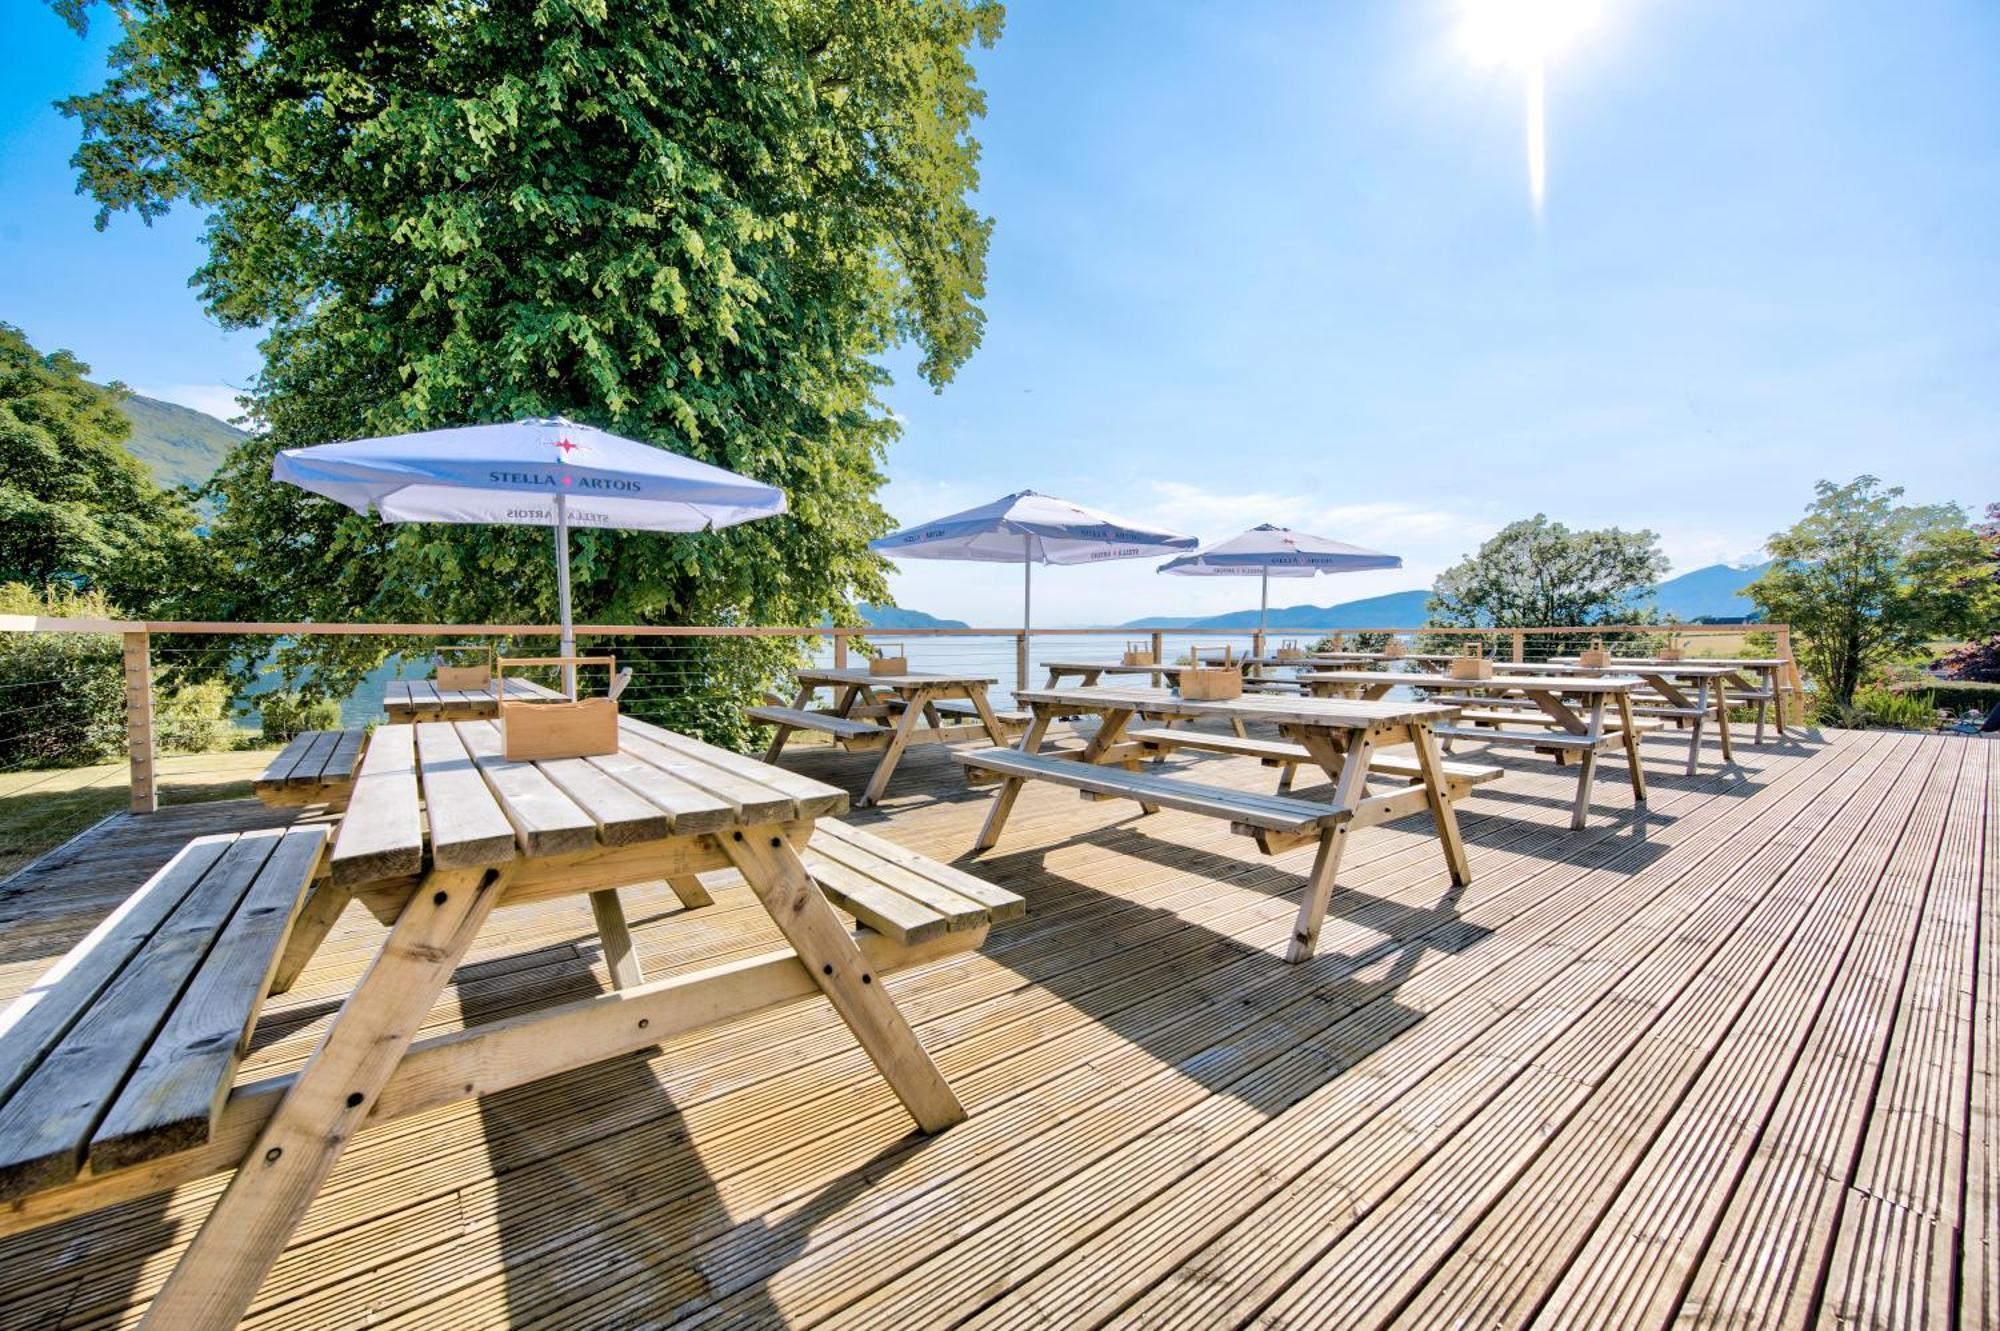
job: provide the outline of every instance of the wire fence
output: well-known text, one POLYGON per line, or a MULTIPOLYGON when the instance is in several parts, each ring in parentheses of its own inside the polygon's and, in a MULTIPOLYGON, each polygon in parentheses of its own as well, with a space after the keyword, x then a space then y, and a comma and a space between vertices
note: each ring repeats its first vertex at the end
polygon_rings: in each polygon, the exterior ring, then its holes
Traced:
MULTIPOLYGON (((0 628, 0 876, 100 819, 122 810, 246 795, 274 750, 299 729, 364 727, 383 719, 383 693, 394 681, 430 678, 440 647, 473 642, 504 656, 551 656, 559 650, 556 630, 547 626, 169 624, 38 620, 0 628)), ((908 658, 911 670, 986 678, 996 705, 1009 706, 1019 683, 1041 684, 1051 662, 1117 662, 1128 648, 1150 651, 1163 663, 1275 653, 1282 647, 1380 651, 1392 639, 1414 654, 1478 650, 1499 659, 1532 662, 1567 656, 1598 638, 1617 653, 1652 654, 1675 638, 1691 657, 1781 656, 1789 660, 1789 633, 1778 625, 1503 630, 1407 628, 1248 631, 1119 629, 953 630, 583 627, 576 634, 580 654, 611 654, 633 673, 619 704, 624 712, 747 749, 764 737, 742 714, 743 704, 793 695, 792 672, 804 664, 861 666, 884 647, 908 658)), ((554 685, 552 669, 524 672, 554 685)))

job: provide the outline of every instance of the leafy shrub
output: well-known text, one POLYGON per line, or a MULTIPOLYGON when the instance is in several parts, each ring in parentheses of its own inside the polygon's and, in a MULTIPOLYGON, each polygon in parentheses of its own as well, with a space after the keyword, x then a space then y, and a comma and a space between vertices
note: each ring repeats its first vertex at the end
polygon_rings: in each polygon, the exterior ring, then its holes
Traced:
POLYGON ((2000 633, 1996 633, 1981 641, 1970 642, 1944 655, 1937 663, 1944 675, 1957 681, 1993 683, 2000 684, 2000 633))
POLYGON ((230 697, 229 687, 222 680, 208 680, 183 686, 156 697, 154 722, 156 746, 165 750, 191 753, 204 752, 223 747, 233 728, 227 714, 230 697))
POLYGON ((1925 690, 1939 708, 1956 714, 1969 710, 1987 711, 2000 702, 2000 682, 1985 683, 1975 682, 1933 682, 1925 690))
MULTIPOLYGON (((108 761, 126 751, 122 643, 116 635, 53 633, 0 633, 0 770, 82 766, 108 761)), ((76 618, 118 618, 118 614, 100 594, 53 590, 40 594, 19 583, 0 585, 0 613, 76 618)))
POLYGON ((259 711, 262 737, 267 743, 284 743, 303 731, 336 728, 340 725, 341 715, 338 703, 328 699, 309 699, 294 691, 277 690, 257 696, 254 701, 259 711))
POLYGON ((1936 729, 1937 705, 1932 695, 1898 691, 1879 685, 1865 685, 1856 690, 1852 703, 1842 704, 1831 698, 1822 701, 1817 719, 1823 724, 1840 728, 1859 729, 1874 727, 1927 730, 1936 729))

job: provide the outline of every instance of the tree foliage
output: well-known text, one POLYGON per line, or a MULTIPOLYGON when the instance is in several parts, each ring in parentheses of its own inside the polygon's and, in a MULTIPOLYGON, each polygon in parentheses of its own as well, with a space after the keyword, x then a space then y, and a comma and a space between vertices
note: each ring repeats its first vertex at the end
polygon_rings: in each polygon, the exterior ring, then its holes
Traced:
POLYGON ((1768 619, 1790 624, 1800 660, 1830 702, 1850 704, 1870 665, 1921 649, 1929 638, 1964 634, 1990 622, 1996 606, 1987 548, 1957 505, 1901 506, 1902 491, 1866 474, 1843 486, 1820 480, 1805 518, 1766 543, 1775 563, 1745 591, 1768 619))
POLYGON ((1974 532, 1985 545, 1987 581, 1991 591, 1992 608, 1983 615, 1983 623, 1973 625, 1974 640, 1945 654, 1938 663, 1943 675, 1952 679, 1975 682, 2000 682, 2000 502, 1987 505, 1984 521, 1974 525, 1974 532))
MULTIPOLYGON (((1616 528, 1576 531, 1541 514, 1510 524, 1437 579, 1428 606, 1430 624, 1451 627, 1583 626, 1651 621, 1653 614, 1644 603, 1668 568, 1656 534, 1648 530, 1629 532, 1616 528)), ((1552 649, 1571 647, 1574 643, 1551 643, 1552 649)))
POLYGON ((193 514, 182 492, 162 490, 122 445, 131 428, 118 405, 124 390, 88 382, 89 367, 66 351, 38 353, 19 328, 0 323, 0 582, 42 587, 54 582, 101 592, 132 610, 143 610, 164 594, 193 538, 193 514))
MULTIPOLYGON (((923 378, 941 388, 978 345, 989 222, 970 207, 978 150, 968 128, 983 111, 968 52, 997 38, 1003 11, 989 0, 501 0, 472 7, 440 0, 305 5, 259 0, 217 5, 134 0, 112 6, 124 26, 104 88, 65 104, 83 126, 80 178, 104 210, 154 218, 181 200, 206 208, 208 259, 196 277, 207 306, 225 325, 267 330, 253 413, 265 428, 215 478, 217 576, 197 610, 219 618, 510 621, 554 615, 548 532, 502 528, 384 527, 268 479, 272 450, 371 434, 562 413, 781 485, 792 514, 713 535, 576 532, 574 566, 579 614, 616 622, 852 622, 851 601, 884 597, 883 564, 865 545, 891 525, 874 498, 895 422, 877 400, 887 350, 912 343, 923 378)), ((348 679, 380 645, 322 663, 348 679)))

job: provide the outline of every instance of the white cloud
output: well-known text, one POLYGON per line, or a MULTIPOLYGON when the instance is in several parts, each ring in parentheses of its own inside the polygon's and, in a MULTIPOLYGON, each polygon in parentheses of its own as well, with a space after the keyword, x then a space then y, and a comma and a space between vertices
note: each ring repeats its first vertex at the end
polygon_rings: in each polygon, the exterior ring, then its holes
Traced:
POLYGON ((154 398, 200 411, 228 422, 244 413, 236 400, 245 390, 222 384, 183 384, 163 387, 136 387, 133 391, 142 396, 154 398))

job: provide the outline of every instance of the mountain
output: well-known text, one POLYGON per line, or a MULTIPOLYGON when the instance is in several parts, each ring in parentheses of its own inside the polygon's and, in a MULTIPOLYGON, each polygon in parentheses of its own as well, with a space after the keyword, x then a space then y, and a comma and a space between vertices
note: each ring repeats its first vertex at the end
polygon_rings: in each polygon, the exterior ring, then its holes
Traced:
POLYGON ((236 442, 246 437, 245 433, 204 412, 132 393, 120 405, 132 424, 132 433, 126 442, 127 450, 145 464, 162 486, 183 485, 199 486, 212 476, 236 442))
MULTIPOLYGON (((1746 567, 1726 564, 1709 565, 1661 582, 1653 600, 1661 614, 1687 622, 1703 619, 1741 619, 1755 616, 1757 607, 1740 592, 1771 566, 1768 562, 1746 567)), ((1309 605, 1271 608, 1267 622, 1271 630, 1305 630, 1416 626, 1425 623, 1428 590, 1411 590, 1321 607, 1309 605)), ((1258 612, 1255 608, 1202 617, 1157 616, 1131 621, 1119 627, 1132 629, 1181 628, 1224 630, 1248 630, 1257 627, 1258 612)))
POLYGON ((882 629, 961 628, 969 627, 964 621, 939 618, 918 610, 889 606, 872 606, 864 603, 857 606, 857 610, 869 627, 882 629))
POLYGON ((1724 619, 1753 617, 1757 612, 1754 602, 1739 593, 1771 567, 1771 561, 1745 567, 1726 564, 1716 564, 1693 570, 1662 582, 1656 592, 1655 603, 1662 614, 1686 621, 1708 618, 1724 619))

